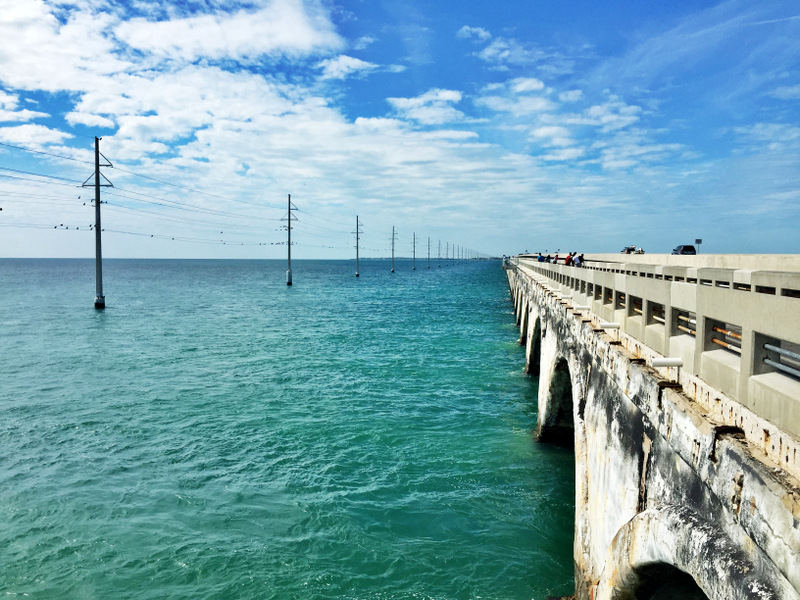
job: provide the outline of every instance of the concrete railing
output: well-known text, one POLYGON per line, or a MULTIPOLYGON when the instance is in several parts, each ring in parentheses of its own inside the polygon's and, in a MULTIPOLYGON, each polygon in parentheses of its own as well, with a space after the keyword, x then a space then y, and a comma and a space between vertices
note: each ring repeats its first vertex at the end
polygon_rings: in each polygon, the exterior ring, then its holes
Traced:
MULTIPOLYGON (((581 268, 537 261, 536 257, 523 255, 512 258, 512 263, 570 299, 574 306, 583 308, 597 326, 638 343, 633 344, 634 352, 647 352, 653 357, 676 359, 663 365, 682 363, 683 372, 701 380, 784 432, 800 439, 800 256, 711 255, 697 256, 641 255, 586 255, 585 266, 581 268)), ((773 455, 779 456, 784 452, 776 447, 773 455)), ((792 463, 800 457, 785 457, 792 463)), ((694 382, 695 396, 701 393, 694 382)))

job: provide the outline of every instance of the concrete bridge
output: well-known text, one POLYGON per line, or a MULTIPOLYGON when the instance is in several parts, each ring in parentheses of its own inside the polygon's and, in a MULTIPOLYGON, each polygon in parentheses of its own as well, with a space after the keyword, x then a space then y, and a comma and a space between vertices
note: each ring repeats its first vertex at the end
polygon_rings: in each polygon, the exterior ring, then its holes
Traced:
POLYGON ((521 341, 526 347, 526 371, 539 376, 537 437, 574 448, 576 486, 574 555, 577 599, 800 599, 800 256, 740 256, 588 255, 585 268, 538 262, 533 256, 514 256, 506 266, 521 341))

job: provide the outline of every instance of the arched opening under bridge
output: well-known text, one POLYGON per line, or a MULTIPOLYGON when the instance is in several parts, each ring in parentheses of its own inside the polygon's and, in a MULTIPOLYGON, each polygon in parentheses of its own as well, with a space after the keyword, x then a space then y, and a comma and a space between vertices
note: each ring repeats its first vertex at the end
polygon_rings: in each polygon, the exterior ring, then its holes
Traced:
POLYGON ((568 364, 565 358, 560 358, 556 363, 548 392, 546 410, 544 415, 539 414, 539 423, 537 427, 537 436, 540 441, 554 444, 571 449, 574 448, 574 432, 573 409, 572 380, 568 364))
POLYGON ((709 600, 706 595, 690 575, 669 564, 658 563, 643 566, 635 569, 638 580, 631 595, 625 596, 633 600, 709 600))
POLYGON ((541 357, 541 348, 542 334, 541 319, 537 317, 532 335, 530 339, 530 348, 528 348, 528 358, 527 373, 538 377, 540 373, 541 357))

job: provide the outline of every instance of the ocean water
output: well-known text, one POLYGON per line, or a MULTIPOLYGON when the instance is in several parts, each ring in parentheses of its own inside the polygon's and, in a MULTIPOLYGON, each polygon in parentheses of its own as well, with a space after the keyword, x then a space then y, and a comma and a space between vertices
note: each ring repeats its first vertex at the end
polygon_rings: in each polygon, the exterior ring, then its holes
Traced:
POLYGON ((104 262, 105 311, 94 310, 94 263, 90 260, 0 260, 0 596, 11 598, 60 599, 401 599, 536 599, 571 593, 574 471, 570 452, 534 442, 537 380, 523 374, 524 351, 518 344, 506 280, 498 262, 472 262, 427 270, 399 260, 392 275, 387 261, 362 261, 358 279, 352 261, 295 261, 293 287, 286 286, 283 261, 174 261, 108 260, 104 262))

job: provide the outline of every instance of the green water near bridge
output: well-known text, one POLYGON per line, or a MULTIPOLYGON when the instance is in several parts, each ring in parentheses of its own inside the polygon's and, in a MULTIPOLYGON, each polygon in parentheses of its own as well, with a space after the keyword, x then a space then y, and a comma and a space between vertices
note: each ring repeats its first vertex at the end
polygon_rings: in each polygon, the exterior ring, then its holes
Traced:
POLYGON ((0 402, 0 589, 8 597, 53 598, 542 598, 572 591, 573 455, 534 441, 537 381, 523 374, 524 351, 518 344, 505 278, 498 263, 478 262, 415 272, 400 261, 394 276, 382 261, 363 262, 358 280, 349 261, 297 261, 292 288, 285 285, 284 263, 268 261, 163 261, 111 260, 105 262, 106 311, 93 310, 94 262, 82 260, 0 260, 0 324, 3 340, 0 402))

